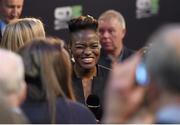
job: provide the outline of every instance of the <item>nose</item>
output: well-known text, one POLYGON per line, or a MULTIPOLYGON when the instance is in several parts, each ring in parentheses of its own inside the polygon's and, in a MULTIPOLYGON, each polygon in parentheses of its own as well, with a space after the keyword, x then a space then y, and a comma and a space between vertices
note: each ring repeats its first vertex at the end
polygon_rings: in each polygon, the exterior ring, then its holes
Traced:
POLYGON ((87 56, 91 55, 92 52, 90 48, 88 47, 84 50, 84 54, 87 56))
POLYGON ((102 35, 102 37, 107 38, 109 37, 109 34, 106 30, 102 35))
POLYGON ((20 10, 16 7, 14 7, 12 11, 12 15, 14 18, 19 16, 19 12, 20 10))

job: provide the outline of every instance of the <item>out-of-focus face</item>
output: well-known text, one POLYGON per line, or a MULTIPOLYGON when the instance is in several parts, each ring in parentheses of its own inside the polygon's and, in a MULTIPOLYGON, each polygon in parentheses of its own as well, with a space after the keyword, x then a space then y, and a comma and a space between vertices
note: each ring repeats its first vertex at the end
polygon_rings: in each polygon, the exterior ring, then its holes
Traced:
POLYGON ((72 34, 72 39, 71 52, 75 60, 76 64, 80 67, 84 69, 91 69, 95 67, 98 61, 100 54, 100 45, 99 38, 96 32, 92 30, 88 30, 82 30, 72 34))
POLYGON ((22 11, 24 0, 0 0, 0 15, 1 15, 3 20, 7 23, 9 23, 15 19, 18 19, 20 16, 22 11))
POLYGON ((113 18, 112 19, 100 20, 99 23, 99 33, 100 41, 102 48, 108 52, 112 52, 116 51, 116 50, 121 48, 123 43, 122 44, 123 40, 123 39, 125 35, 125 30, 117 19, 113 18))

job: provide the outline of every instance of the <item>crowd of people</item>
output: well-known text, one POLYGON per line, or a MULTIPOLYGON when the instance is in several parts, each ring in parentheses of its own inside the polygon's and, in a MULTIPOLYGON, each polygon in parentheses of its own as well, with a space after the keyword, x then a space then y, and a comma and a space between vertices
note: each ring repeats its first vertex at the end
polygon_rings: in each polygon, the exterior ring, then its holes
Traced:
POLYGON ((43 23, 40 19, 34 18, 20 18, 24 2, 24 0, 0 0, 0 94, 0 123, 35 124, 39 123, 44 124, 85 124, 108 123, 180 123, 180 85, 179 81, 180 69, 180 54, 179 50, 180 44, 180 24, 170 24, 161 28, 151 35, 144 48, 135 51, 126 47, 123 42, 126 34, 126 23, 122 14, 115 10, 108 10, 104 12, 96 19, 89 15, 81 16, 71 19, 68 23, 70 41, 66 42, 57 37, 47 37, 43 23))

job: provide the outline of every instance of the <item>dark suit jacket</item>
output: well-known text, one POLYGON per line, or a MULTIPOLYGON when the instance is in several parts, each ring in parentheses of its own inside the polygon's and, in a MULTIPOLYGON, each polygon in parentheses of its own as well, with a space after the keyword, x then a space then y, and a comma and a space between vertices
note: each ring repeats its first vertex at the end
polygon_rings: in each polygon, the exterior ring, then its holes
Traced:
MULTIPOLYGON (((105 66, 106 67, 111 68, 111 64, 112 62, 110 58, 109 59, 107 52, 106 54, 105 50, 101 49, 101 53, 100 58, 98 63, 101 65, 105 66)), ((126 48, 128 47, 123 46, 123 48, 121 54, 119 56, 118 62, 122 62, 123 61, 132 55, 134 52, 133 50, 126 48)))
MULTIPOLYGON (((68 100, 64 98, 59 98, 57 99, 56 110, 56 123, 59 124, 95 124, 96 122, 95 118, 91 112, 84 106, 78 103, 73 102, 68 100)), ((48 106, 47 101, 40 101, 26 100, 22 107, 21 107, 27 117, 32 124, 36 123, 37 125, 38 123, 45 124, 49 124, 51 123, 50 116, 48 109, 48 106)))

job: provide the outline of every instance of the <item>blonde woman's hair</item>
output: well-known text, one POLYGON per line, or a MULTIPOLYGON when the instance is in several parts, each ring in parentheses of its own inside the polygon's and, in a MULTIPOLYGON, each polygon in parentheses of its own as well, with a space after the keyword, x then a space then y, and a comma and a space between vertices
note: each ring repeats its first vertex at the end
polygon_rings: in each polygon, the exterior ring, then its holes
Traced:
POLYGON ((20 47, 24 46, 25 43, 29 42, 35 38, 36 38, 40 37, 45 38, 45 32, 43 24, 39 19, 33 18, 21 18, 23 19, 18 19, 7 25, 4 32, 0 45, 3 49, 4 48, 8 49, 12 51, 17 51, 20 47))
POLYGON ((20 48, 18 52, 21 56, 24 62, 25 68, 25 76, 28 87, 33 86, 33 88, 39 88, 33 90, 33 93, 29 93, 32 91, 28 91, 28 94, 33 98, 38 98, 38 100, 47 100, 48 102, 49 107, 49 111, 51 118, 51 123, 55 123, 56 121, 56 102, 58 97, 62 97, 66 96, 68 98, 72 100, 75 100, 74 92, 73 91, 71 77, 72 72, 72 68, 70 58, 68 53, 65 49, 64 46, 64 42, 60 39, 49 38, 43 39, 38 38, 27 44, 21 48, 20 48), (46 93, 44 94, 39 94, 35 92, 39 89, 42 93, 46 93))

